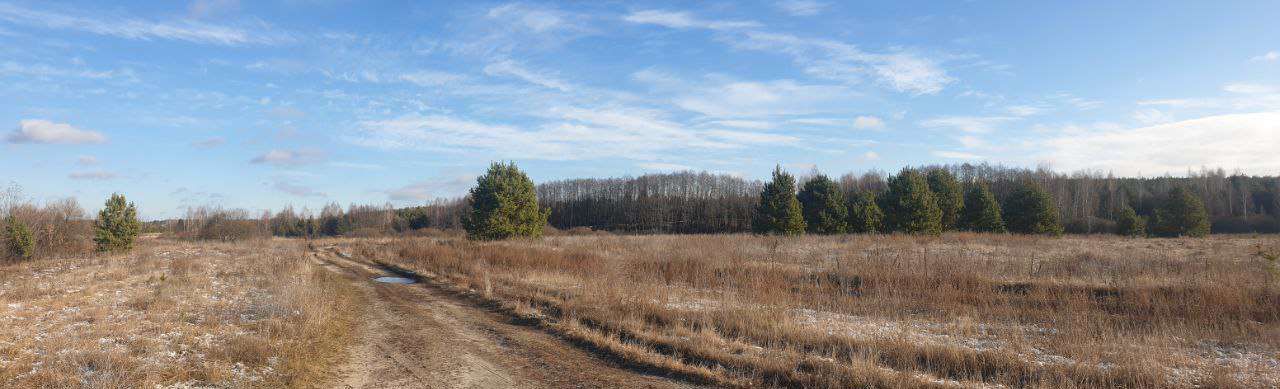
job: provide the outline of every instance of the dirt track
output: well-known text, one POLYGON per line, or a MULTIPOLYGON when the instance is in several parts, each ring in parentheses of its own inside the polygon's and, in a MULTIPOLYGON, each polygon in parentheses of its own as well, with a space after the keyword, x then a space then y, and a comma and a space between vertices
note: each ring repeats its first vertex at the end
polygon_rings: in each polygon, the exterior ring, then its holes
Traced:
POLYGON ((395 276, 371 263, 337 254, 330 250, 319 250, 311 254, 321 265, 343 275, 369 293, 371 304, 367 307, 350 361, 335 372, 327 387, 346 388, 647 388, 692 387, 685 383, 632 370, 568 343, 537 328, 516 323, 508 316, 477 306, 427 283, 395 284, 372 282, 373 277, 395 276))

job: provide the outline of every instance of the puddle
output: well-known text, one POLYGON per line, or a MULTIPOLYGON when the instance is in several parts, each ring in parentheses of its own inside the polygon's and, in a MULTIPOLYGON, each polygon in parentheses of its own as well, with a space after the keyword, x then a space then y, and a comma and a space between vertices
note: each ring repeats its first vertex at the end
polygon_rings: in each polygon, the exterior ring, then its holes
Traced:
POLYGON ((413 280, 408 278, 387 276, 384 276, 373 279, 375 280, 373 281, 385 283, 404 284, 411 284, 416 282, 413 280))

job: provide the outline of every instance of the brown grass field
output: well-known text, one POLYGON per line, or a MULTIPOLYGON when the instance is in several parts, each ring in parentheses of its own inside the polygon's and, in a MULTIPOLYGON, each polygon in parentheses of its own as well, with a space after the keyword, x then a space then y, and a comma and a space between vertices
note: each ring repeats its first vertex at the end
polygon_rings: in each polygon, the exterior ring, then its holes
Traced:
POLYGON ((534 241, 476 243, 453 237, 331 239, 313 242, 279 239, 231 243, 188 242, 149 238, 130 254, 65 257, 0 266, 0 387, 331 387, 333 367, 347 364, 364 321, 359 313, 372 294, 314 260, 324 254, 424 277, 425 296, 455 296, 459 302, 494 310, 608 360, 699 385, 747 387, 1280 387, 1280 272, 1259 253, 1280 252, 1280 239, 1270 236, 1218 236, 1202 239, 1135 239, 1089 236, 1050 238, 1002 235, 947 234, 941 237, 853 236, 784 238, 741 235, 673 236, 553 236, 534 241))

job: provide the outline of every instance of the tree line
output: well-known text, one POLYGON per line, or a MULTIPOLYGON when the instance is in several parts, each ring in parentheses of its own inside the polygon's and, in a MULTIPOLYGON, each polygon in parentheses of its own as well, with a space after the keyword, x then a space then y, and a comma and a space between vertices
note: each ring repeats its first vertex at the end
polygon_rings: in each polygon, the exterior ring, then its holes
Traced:
MULTIPOLYGON (((535 185, 512 164, 497 164, 479 181, 504 177, 496 188, 529 188, 539 210, 546 212, 547 225, 560 230, 586 229, 626 233, 727 233, 772 232, 843 233, 901 232, 933 234, 953 230, 1045 234, 1078 233, 1111 233, 1127 235, 1200 235, 1204 233, 1280 233, 1280 177, 1227 174, 1221 169, 1190 172, 1184 177, 1123 178, 1097 172, 1057 173, 1045 167, 1031 169, 969 164, 909 167, 892 175, 875 171, 831 177, 815 171, 796 176, 778 169, 768 183, 729 175, 687 171, 631 177, 558 180, 535 185)), ((236 239, 236 234, 215 227, 244 223, 235 229, 264 236, 305 237, 402 233, 426 229, 463 230, 472 219, 476 196, 474 191, 465 197, 435 200, 419 206, 405 207, 330 204, 316 214, 289 208, 255 217, 243 211, 199 209, 176 223, 189 237, 236 239)), ((511 200, 504 198, 488 198, 480 203, 511 200)))

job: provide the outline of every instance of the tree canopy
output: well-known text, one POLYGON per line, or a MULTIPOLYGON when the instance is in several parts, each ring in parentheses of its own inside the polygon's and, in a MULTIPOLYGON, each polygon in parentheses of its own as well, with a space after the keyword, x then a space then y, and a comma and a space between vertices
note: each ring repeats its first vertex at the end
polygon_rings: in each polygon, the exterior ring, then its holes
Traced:
POLYGON ((819 234, 837 234, 847 232, 847 212, 844 197, 838 185, 827 177, 819 174, 809 180, 804 184, 797 197, 802 207, 807 232, 819 234))
POLYGON ((795 180, 793 176, 785 172, 779 166, 774 169, 771 181, 765 185, 761 193, 755 216, 753 220, 753 233, 762 234, 800 235, 804 233, 806 226, 801 207, 795 193, 795 180))
POLYGON ((914 169, 903 169, 899 174, 891 178, 888 182, 888 189, 880 200, 882 209, 885 215, 885 229, 891 232, 901 232, 917 234, 928 234, 937 235, 942 232, 942 214, 924 176, 914 169))
POLYGON ((487 173, 477 179, 477 185, 469 191, 469 202, 470 210, 463 222, 468 238, 474 240, 500 240, 520 237, 529 238, 540 237, 551 209, 539 208, 534 183, 513 163, 495 163, 489 167, 487 173))
POLYGON ((103 252, 128 250, 132 248, 135 240, 141 229, 141 224, 137 218, 136 206, 120 194, 114 194, 106 201, 104 207, 99 213, 94 225, 95 229, 95 242, 98 250, 103 252))

